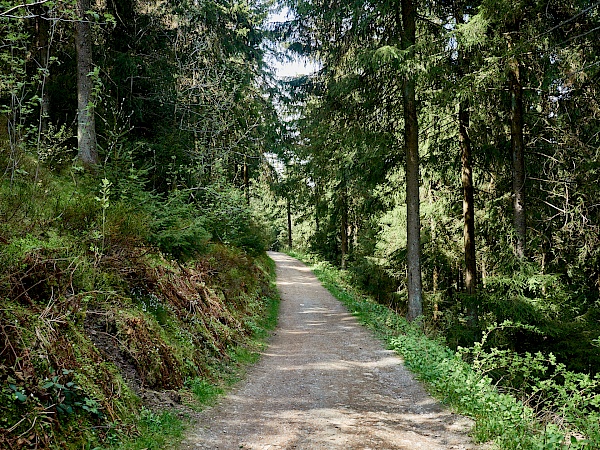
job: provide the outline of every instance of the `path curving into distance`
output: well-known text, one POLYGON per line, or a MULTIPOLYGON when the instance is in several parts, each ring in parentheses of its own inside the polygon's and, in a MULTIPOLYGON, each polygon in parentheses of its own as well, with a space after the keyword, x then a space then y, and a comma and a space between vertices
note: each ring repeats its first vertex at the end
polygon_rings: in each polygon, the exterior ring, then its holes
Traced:
POLYGON ((436 450, 477 448, 467 434, 471 424, 469 420, 448 411, 429 396, 393 352, 385 349, 319 282, 304 264, 284 254, 269 252, 277 267, 277 285, 281 295, 279 324, 260 361, 249 372, 247 378, 217 405, 202 412, 199 420, 182 445, 182 450, 199 449, 363 449, 417 449, 436 450))

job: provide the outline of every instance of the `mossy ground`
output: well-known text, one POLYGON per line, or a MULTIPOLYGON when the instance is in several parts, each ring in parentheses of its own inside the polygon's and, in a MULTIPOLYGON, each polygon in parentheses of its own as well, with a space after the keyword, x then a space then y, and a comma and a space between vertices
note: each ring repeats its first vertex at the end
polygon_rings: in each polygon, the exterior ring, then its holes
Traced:
POLYGON ((117 203, 103 212, 89 187, 93 180, 76 183, 66 180, 41 180, 39 185, 0 186, 3 196, 0 224, 0 341, 0 448, 164 448, 182 434, 183 418, 241 376, 242 367, 255 358, 266 329, 273 326, 276 315, 277 298, 273 283, 273 267, 266 255, 252 256, 237 248, 203 242, 202 252, 184 260, 172 260, 144 241, 144 219, 128 213, 125 203, 117 203))

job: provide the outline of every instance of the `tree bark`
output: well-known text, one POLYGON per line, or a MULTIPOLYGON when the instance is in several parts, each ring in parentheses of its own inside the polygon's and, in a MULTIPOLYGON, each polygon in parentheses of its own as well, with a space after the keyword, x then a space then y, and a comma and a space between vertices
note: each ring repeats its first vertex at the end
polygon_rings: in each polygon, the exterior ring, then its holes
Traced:
POLYGON ((77 79, 78 101, 78 149, 79 157, 85 166, 95 166, 98 162, 97 143, 96 138, 95 121, 93 99, 93 81, 89 74, 93 71, 92 52, 92 42, 91 29, 87 13, 91 8, 90 0, 77 0, 76 10, 77 9, 78 20, 75 25, 76 30, 75 37, 75 41, 77 53, 77 79))
MULTIPOLYGON (((406 152, 406 193, 407 215, 407 258, 408 280, 408 309, 407 318, 410 322, 423 314, 422 300, 420 226, 419 169, 420 163, 419 159, 418 124, 416 98, 416 83, 413 75, 407 73, 404 77, 402 84, 405 128, 404 132, 406 152)), ((416 42, 416 6, 412 0, 402 0, 401 4, 402 10, 402 49, 410 49, 416 42)))
POLYGON ((471 160, 472 158, 472 151, 470 138, 468 132, 469 123, 470 119, 467 101, 462 101, 459 106, 459 143, 461 154, 461 162, 462 170, 461 176, 463 188, 463 211, 464 227, 463 231, 465 262, 465 286, 467 294, 474 294, 476 291, 477 278, 476 269, 476 254, 474 217, 475 213, 474 204, 474 191, 471 160))
MULTIPOLYGON (((513 189, 513 198, 514 212, 513 221, 515 233, 515 245, 514 250, 515 254, 519 259, 523 259, 525 255, 526 235, 526 216, 525 193, 525 177, 523 117, 523 89, 521 79, 520 64, 516 56, 512 56, 509 61, 509 88, 511 100, 511 139, 512 161, 513 189)), ((513 49, 509 39, 509 50, 513 49)))
POLYGON ((291 207, 291 203, 289 197, 286 198, 287 204, 286 203, 287 209, 287 215, 288 235, 288 247, 291 251, 293 242, 292 241, 292 228, 291 207))

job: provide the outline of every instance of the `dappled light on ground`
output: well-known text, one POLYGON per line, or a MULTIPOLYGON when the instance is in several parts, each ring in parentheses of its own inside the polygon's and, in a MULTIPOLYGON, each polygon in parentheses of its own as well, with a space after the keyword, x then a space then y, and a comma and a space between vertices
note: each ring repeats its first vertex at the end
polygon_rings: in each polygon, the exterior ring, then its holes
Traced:
POLYGON ((278 285, 282 298, 279 326, 260 362, 249 374, 247 381, 215 408, 205 411, 198 427, 187 439, 183 448, 188 449, 466 449, 476 448, 467 435, 471 422, 445 410, 424 391, 393 352, 383 349, 380 343, 358 324, 353 316, 322 287, 306 266, 285 255, 273 253, 272 257, 278 264, 278 285))

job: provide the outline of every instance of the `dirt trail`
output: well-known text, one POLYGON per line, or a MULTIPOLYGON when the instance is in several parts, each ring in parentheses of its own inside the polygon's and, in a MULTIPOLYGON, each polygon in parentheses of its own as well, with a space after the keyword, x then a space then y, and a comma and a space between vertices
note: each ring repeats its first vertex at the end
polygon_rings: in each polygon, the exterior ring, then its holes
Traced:
POLYGON ((428 395, 393 352, 384 350, 381 343, 371 336, 340 303, 325 290, 306 266, 294 259, 279 253, 269 253, 277 265, 277 283, 282 299, 278 328, 261 360, 249 373, 246 381, 214 407, 202 412, 197 428, 185 439, 182 449, 443 449, 475 449, 467 434, 471 421, 447 411, 428 395))

